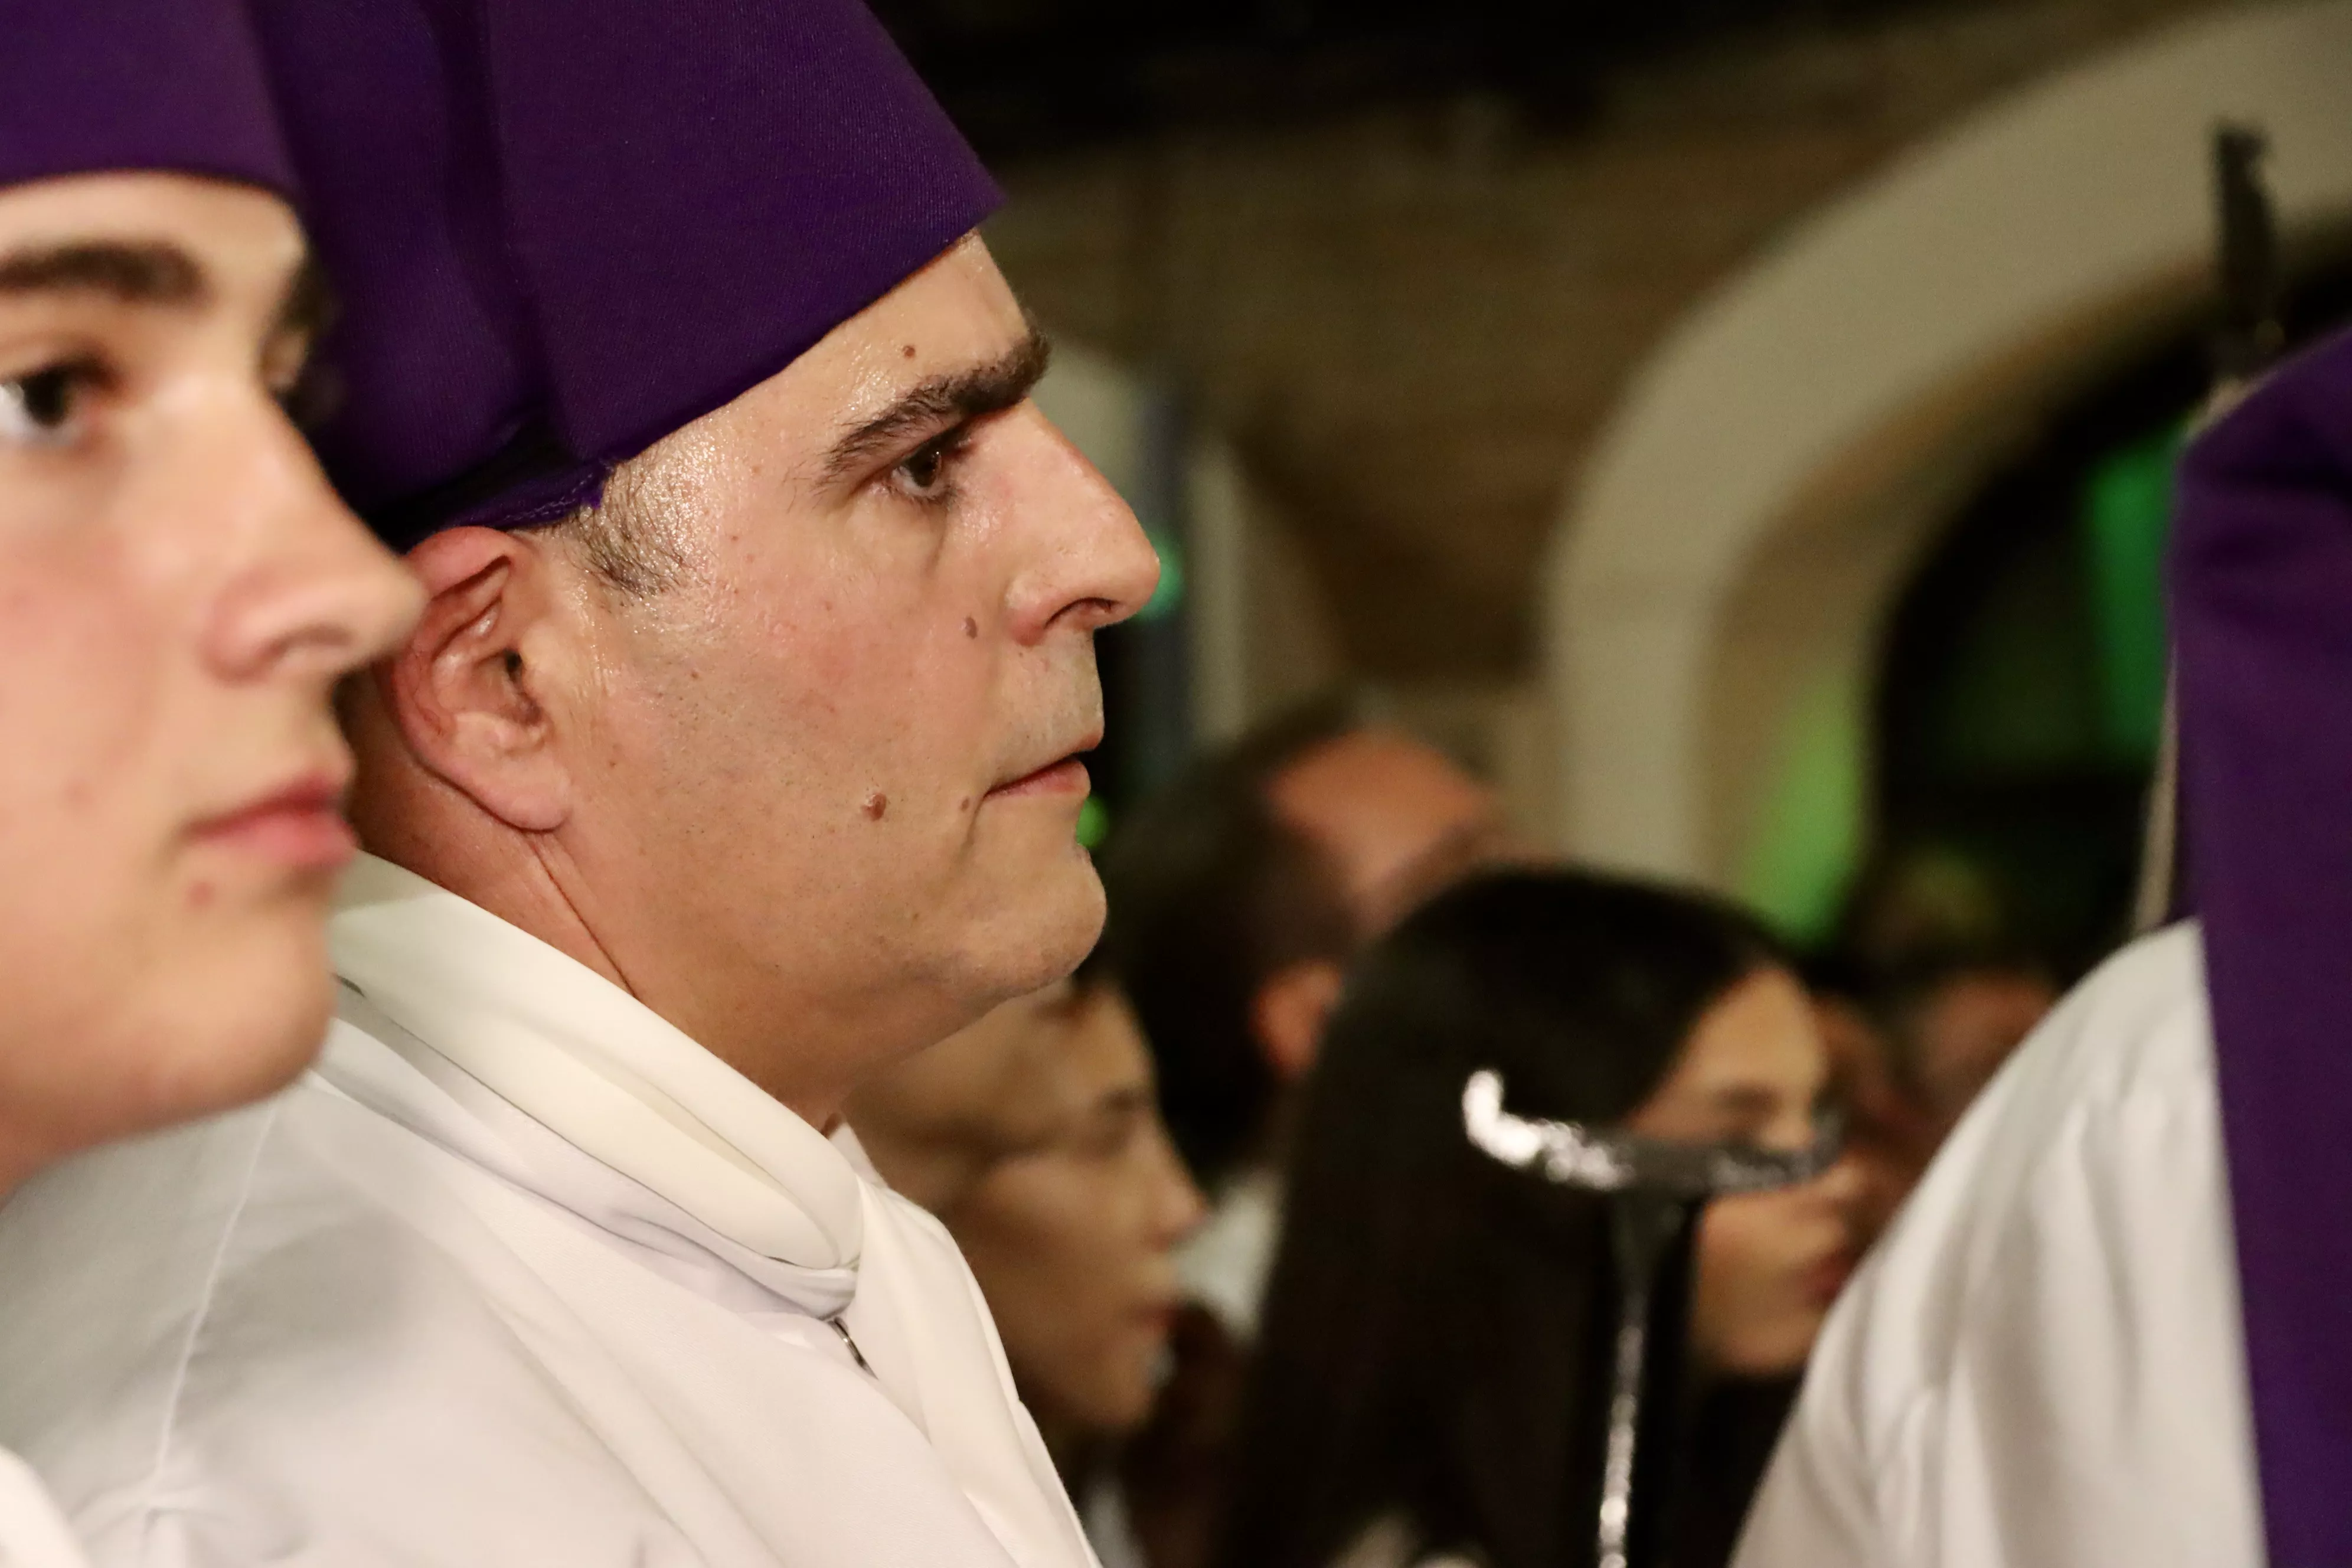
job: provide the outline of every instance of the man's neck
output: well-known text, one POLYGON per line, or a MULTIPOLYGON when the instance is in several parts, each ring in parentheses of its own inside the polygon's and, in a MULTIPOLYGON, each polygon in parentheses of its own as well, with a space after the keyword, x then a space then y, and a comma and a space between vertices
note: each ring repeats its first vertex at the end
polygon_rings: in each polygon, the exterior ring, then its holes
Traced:
POLYGON ((689 955, 691 973, 620 939, 632 929, 625 919, 616 932, 593 884, 551 837, 470 844, 461 833, 425 843, 369 841, 368 848, 556 949, 628 994, 818 1130, 828 1131, 837 1123, 849 1096, 865 1079, 951 1032, 968 1019, 941 1023, 897 1014, 906 1010, 904 994, 845 1004, 840 996, 764 996, 752 1007, 727 975, 707 973, 718 956, 698 947, 689 955))
POLYGON ((638 993, 567 889, 553 849, 514 837, 462 832, 385 835, 362 830, 362 842, 368 852, 436 884, 544 942, 634 995, 638 993))

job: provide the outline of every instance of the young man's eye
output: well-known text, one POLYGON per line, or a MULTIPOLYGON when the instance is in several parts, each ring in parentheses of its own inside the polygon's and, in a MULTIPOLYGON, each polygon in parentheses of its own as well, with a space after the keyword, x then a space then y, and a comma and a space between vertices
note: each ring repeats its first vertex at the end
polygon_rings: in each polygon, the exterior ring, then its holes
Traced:
POLYGON ((60 446, 68 444, 81 434, 90 400, 105 387, 108 378, 103 367, 89 360, 76 360, 48 365, 0 381, 0 442, 27 446, 60 446))

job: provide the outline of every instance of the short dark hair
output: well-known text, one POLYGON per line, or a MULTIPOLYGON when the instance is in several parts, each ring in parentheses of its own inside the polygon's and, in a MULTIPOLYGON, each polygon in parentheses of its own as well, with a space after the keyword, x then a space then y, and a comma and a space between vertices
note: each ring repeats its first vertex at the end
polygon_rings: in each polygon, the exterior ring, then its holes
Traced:
POLYGON ((1252 1021, 1255 998, 1265 982, 1289 965, 1315 959, 1344 962, 1359 940, 1338 872, 1319 846, 1279 817, 1269 798, 1275 779, 1303 756, 1362 727, 1357 707, 1344 699, 1323 699, 1284 714, 1192 764, 1122 824, 1105 851, 1103 868, 1111 910, 1106 948, 1155 1057, 1165 1117, 1179 1150, 1203 1184, 1214 1185, 1261 1142, 1277 1086, 1252 1021))
POLYGON ((676 521, 663 510, 673 502, 651 492, 642 468, 633 459, 621 464, 608 476, 600 500, 542 527, 544 531, 573 547, 593 578, 618 599, 647 598, 677 584, 685 574, 688 562, 676 539, 676 521))

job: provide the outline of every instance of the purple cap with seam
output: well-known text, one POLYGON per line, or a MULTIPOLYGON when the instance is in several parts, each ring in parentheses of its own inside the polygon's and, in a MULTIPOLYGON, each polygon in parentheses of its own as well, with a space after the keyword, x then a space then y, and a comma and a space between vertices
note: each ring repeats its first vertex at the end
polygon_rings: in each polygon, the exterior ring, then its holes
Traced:
POLYGON ((292 196, 295 188, 244 0, 0 0, 0 187, 68 175, 110 172, 162 171, 241 182, 292 196))
POLYGON ((974 228, 1001 198, 974 155, 860 0, 256 0, 255 9, 308 202, 310 230, 345 307, 323 353, 344 389, 344 405, 314 437, 330 473, 355 509, 398 548, 457 523, 516 526, 552 520, 596 500, 612 466, 766 379, 974 228))
POLYGON ((2201 918, 2242 1292, 2252 1421, 2271 1562, 2281 1564, 2352 1563, 2352 334, 2330 340, 2287 363, 2193 444, 2184 460, 2170 574, 2182 745, 2181 801, 2195 913, 2201 918))

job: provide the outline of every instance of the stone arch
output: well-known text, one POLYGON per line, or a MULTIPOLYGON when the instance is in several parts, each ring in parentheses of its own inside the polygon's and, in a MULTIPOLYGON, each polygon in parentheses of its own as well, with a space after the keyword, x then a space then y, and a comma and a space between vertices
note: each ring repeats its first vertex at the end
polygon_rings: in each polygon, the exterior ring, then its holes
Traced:
POLYGON ((2352 63, 2352 0, 2229 11, 2168 28, 2032 85, 1975 114, 1820 211, 1694 310, 1643 367, 1583 469, 1555 536, 1544 586, 1545 680, 1559 745, 1556 837, 1570 853, 1631 869, 1737 889, 1794 735, 1833 763, 1806 786, 1842 796, 1849 831, 1861 832, 1868 766, 1867 707, 1882 623, 1917 558, 1984 475, 2063 403, 2147 346, 2184 329, 2209 301, 2213 220, 2207 144, 2217 121, 2248 121, 2271 135, 2268 173, 2291 246, 2317 244, 2352 220, 2352 121, 2343 88, 2352 63))

